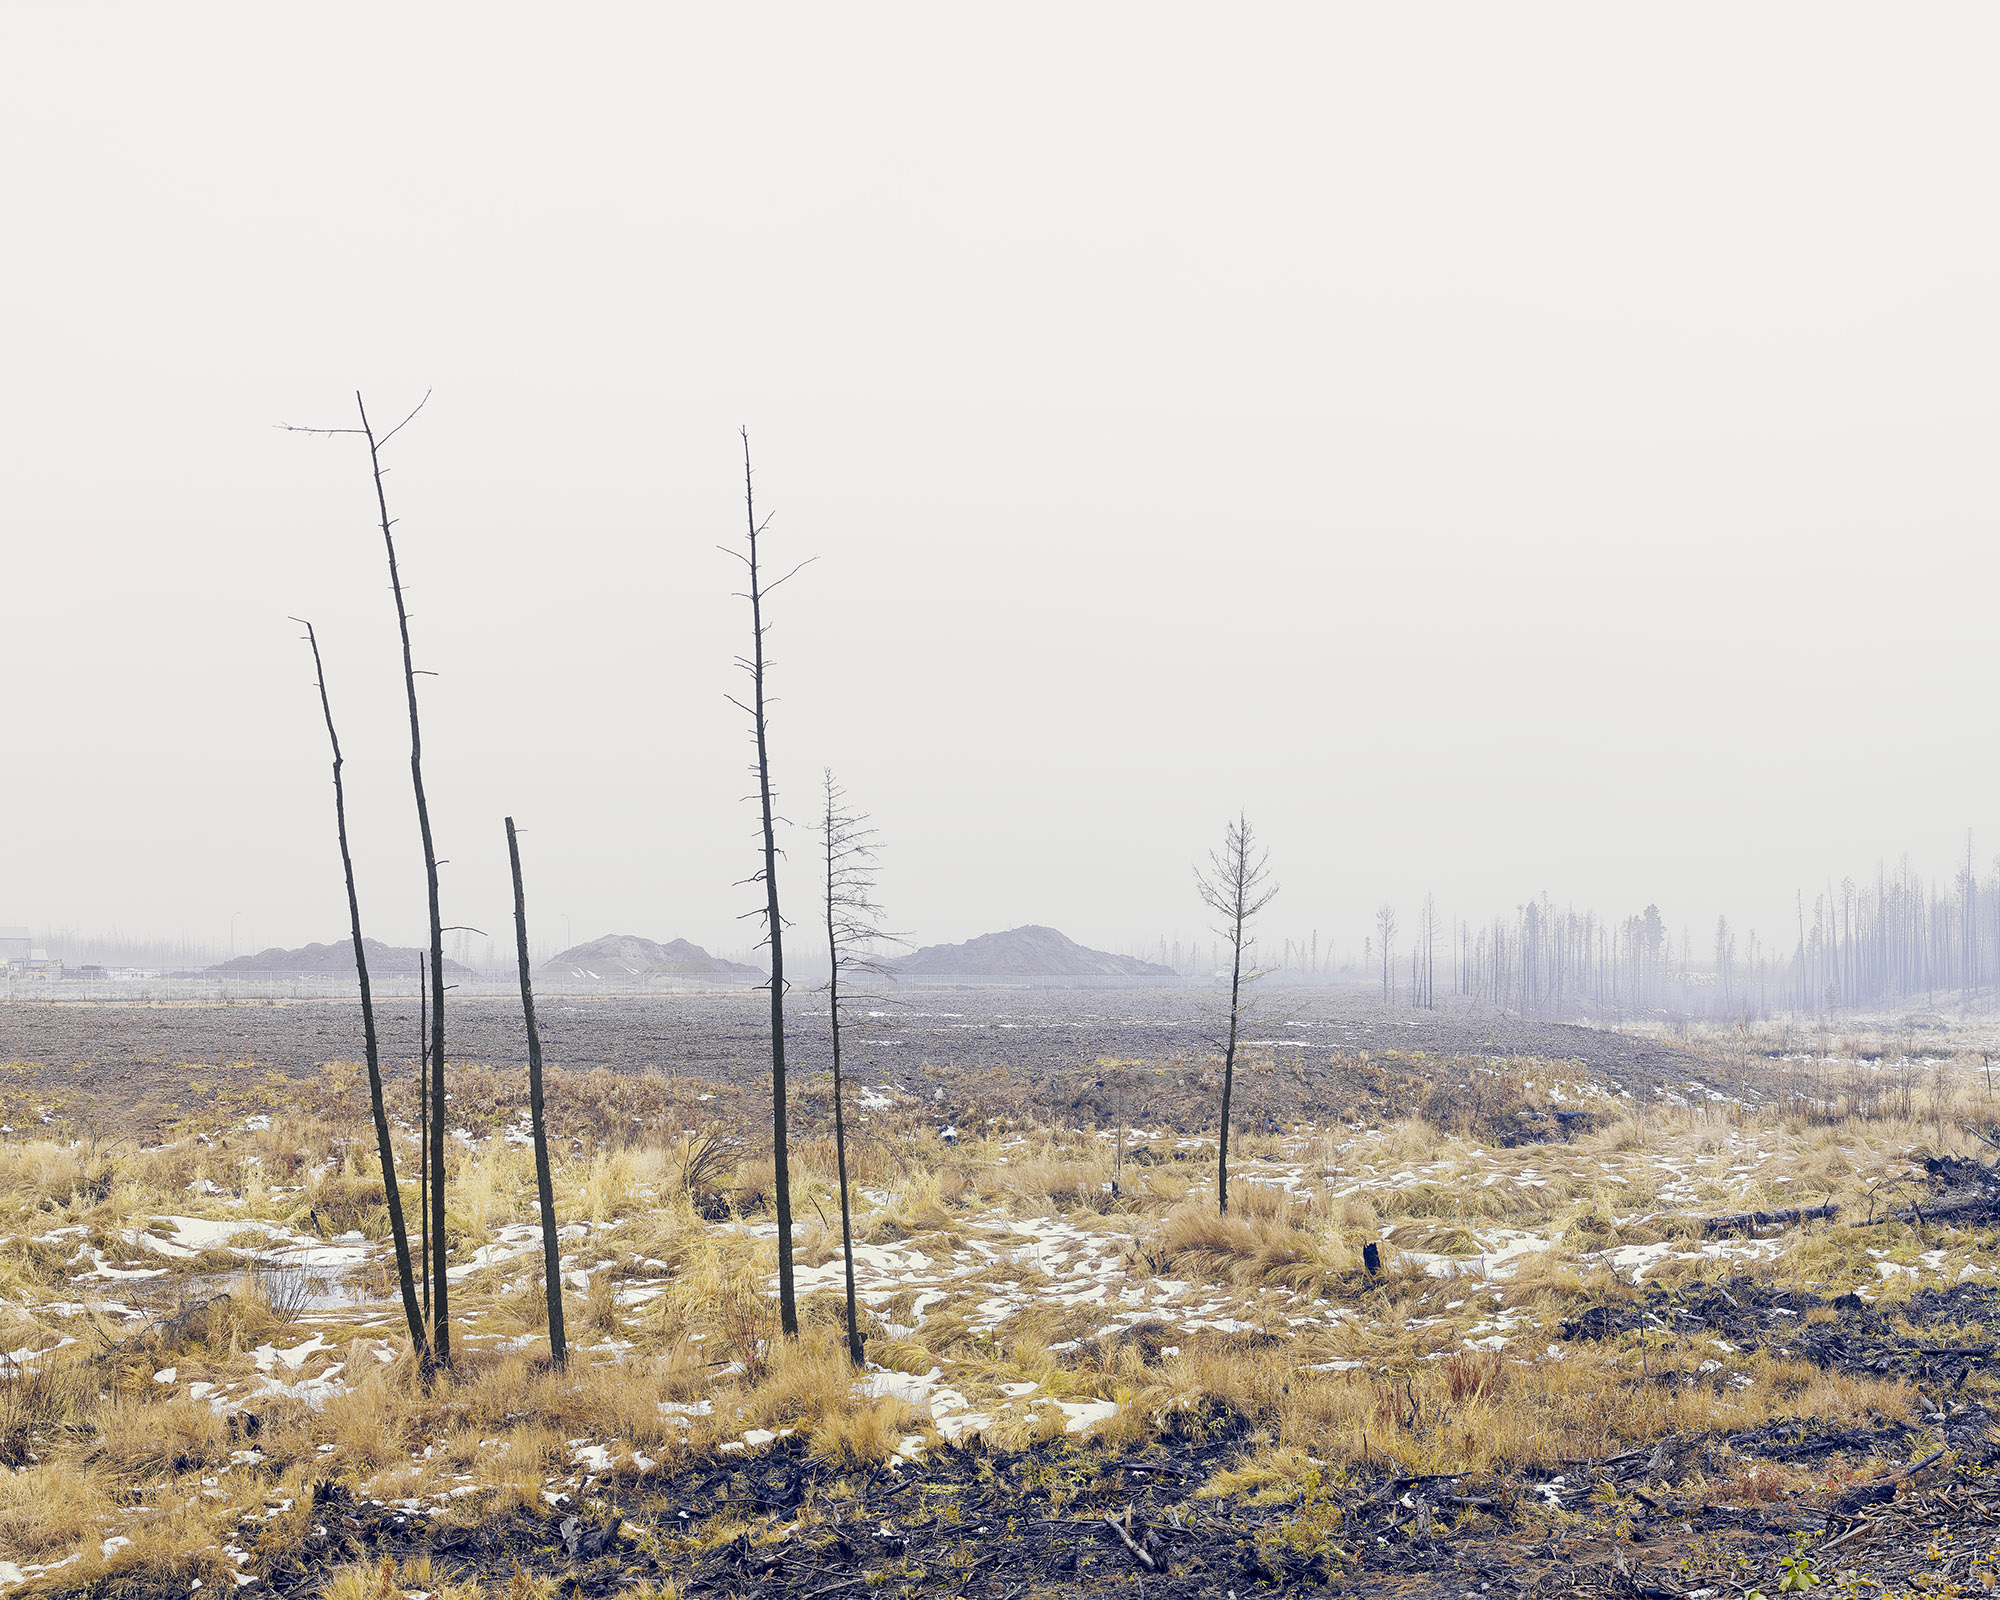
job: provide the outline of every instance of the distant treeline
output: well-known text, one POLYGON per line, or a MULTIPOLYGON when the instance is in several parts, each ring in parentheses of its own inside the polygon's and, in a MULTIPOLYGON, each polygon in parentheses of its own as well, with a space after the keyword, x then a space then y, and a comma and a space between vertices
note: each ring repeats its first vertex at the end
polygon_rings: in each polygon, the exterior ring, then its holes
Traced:
MULTIPOLYGON (((1870 883, 1847 878, 1810 894, 1798 892, 1792 937, 1772 942, 1751 931, 1740 939, 1723 916, 1700 942, 1690 928, 1674 936, 1655 905, 1618 920, 1553 904, 1546 894, 1480 926, 1454 922, 1448 955, 1451 993, 1509 1011, 1538 1015, 1659 1013, 1749 1020, 1781 1012, 1810 1015, 1847 1010, 1952 1003, 1964 1006, 1988 991, 2000 992, 2000 869, 1980 879, 1969 853, 1965 864, 1949 879, 1925 879, 1904 859, 1893 873, 1881 866, 1870 883)), ((1403 998, 1426 1004, 1426 975, 1441 971, 1445 954, 1420 939, 1404 964, 1392 964, 1403 998)))
MULTIPOLYGON (((1980 878, 1969 843, 1965 860, 1950 877, 1924 878, 1904 858, 1893 872, 1881 865, 1870 882, 1848 878, 1796 896, 1795 925, 1775 940, 1736 931, 1722 915, 1711 928, 1671 930, 1655 904, 1621 918, 1556 904, 1546 893, 1484 923, 1440 916, 1434 896, 1425 896, 1407 936, 1393 905, 1377 908, 1358 968, 1352 958, 1337 959, 1320 935, 1272 942, 1264 954, 1269 969, 1325 979, 1365 977, 1387 1002, 1428 1007, 1446 996, 1524 1015, 1611 1018, 1651 1015, 1752 1020, 1780 1012, 1807 1015, 1866 1009, 1970 1005, 1984 995, 2000 996, 2000 861, 1980 878)), ((1218 953, 1205 943, 1165 938, 1133 950, 1190 976, 1207 976, 1218 953)))

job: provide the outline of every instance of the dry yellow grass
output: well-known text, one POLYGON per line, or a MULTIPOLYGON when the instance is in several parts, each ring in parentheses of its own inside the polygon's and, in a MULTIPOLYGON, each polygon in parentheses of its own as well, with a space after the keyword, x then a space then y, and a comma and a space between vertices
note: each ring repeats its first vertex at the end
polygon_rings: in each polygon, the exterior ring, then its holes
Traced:
POLYGON ((1175 1207, 1164 1220, 1156 1246, 1173 1273, 1212 1282, 1274 1285, 1318 1295, 1356 1277, 1360 1267, 1360 1249, 1339 1232, 1327 1232, 1311 1208, 1297 1204, 1279 1192, 1254 1184, 1238 1184, 1233 1194, 1231 1212, 1222 1215, 1209 1201, 1188 1200, 1175 1207))
MULTIPOLYGON (((1726 1382, 1647 1383, 1662 1362, 1693 1368, 1697 1353, 1628 1339, 1551 1349, 1565 1315, 1634 1292, 1611 1253, 1643 1248, 1648 1281, 1684 1283, 1740 1272, 1897 1298, 1990 1260, 1989 1240, 1837 1225, 1711 1249, 1685 1223, 1703 1211, 1834 1200, 1855 1208, 1935 1147, 1962 1151, 1996 1114, 1970 1061, 1919 1074, 1833 1073, 1766 1106, 1601 1106, 1599 1126, 1573 1141, 1498 1148, 1416 1117, 1378 1128, 1285 1130, 1240 1141, 1228 1217, 1213 1208, 1213 1142, 1160 1136, 1122 1168, 1097 1130, 1021 1128, 1013 1119, 947 1147, 927 1122, 877 1111, 855 1159, 857 1231, 882 1276, 862 1320, 873 1364, 960 1397, 956 1411, 858 1391, 840 1339, 837 1275, 806 1296, 801 1342, 776 1338, 766 1162, 752 1151, 714 1181, 738 1218, 704 1221, 680 1181, 697 1152, 680 1128, 557 1163, 556 1190, 573 1270, 591 1270, 569 1313, 579 1348, 567 1373, 548 1371, 538 1262, 531 1250, 483 1268, 455 1289, 459 1369, 426 1391, 407 1359, 376 1361, 376 1342, 400 1348, 397 1320, 377 1307, 284 1319, 251 1294, 151 1328, 59 1311, 94 1258, 166 1267, 169 1285, 213 1260, 159 1257, 126 1237, 160 1215, 348 1226, 378 1237, 383 1196, 355 1118, 312 1103, 159 1152, 0 1142, 0 1336, 12 1350, 77 1341, 0 1379, 0 1447, 21 1470, 0 1474, 0 1551, 32 1563, 84 1552, 75 1575, 175 1574, 181 1588, 214 1566, 218 1519, 239 1513, 259 1519, 258 1563, 295 1546, 310 1481, 337 1473, 368 1494, 451 1502, 457 1515, 540 1505, 552 1487, 673 1469, 761 1435, 795 1436, 821 1461, 863 1467, 976 1416, 990 1445, 1016 1449, 1063 1436, 1076 1407, 1116 1405, 1096 1428, 1121 1449, 1247 1421, 1268 1444, 1241 1481, 1290 1482, 1298 1462, 1399 1464, 1410 1472, 1501 1472, 1612 1453, 1672 1434, 1753 1428, 1791 1416, 1850 1422, 1912 1415, 1906 1387, 1750 1353, 1731 1358, 1726 1382), (314 1405, 258 1390, 313 1381, 343 1367, 314 1405), (1385 1245, 1389 1270, 1370 1279, 1359 1260, 1367 1240, 1385 1245), (229 1416, 188 1392, 194 1381, 216 1385, 229 1416), (248 1402, 259 1423, 254 1441, 232 1417, 248 1402), (259 1347, 302 1351, 295 1367, 259 1347)), ((449 1192, 455 1250, 534 1216, 527 1156, 498 1137, 452 1153, 449 1192)), ((837 1260, 839 1197, 825 1140, 800 1138, 794 1177, 802 1270, 837 1260)), ((411 1577, 376 1565, 336 1574, 327 1591, 369 1595, 411 1577)), ((1734 1484, 1748 1497, 1783 1491, 1770 1475, 1734 1484)))

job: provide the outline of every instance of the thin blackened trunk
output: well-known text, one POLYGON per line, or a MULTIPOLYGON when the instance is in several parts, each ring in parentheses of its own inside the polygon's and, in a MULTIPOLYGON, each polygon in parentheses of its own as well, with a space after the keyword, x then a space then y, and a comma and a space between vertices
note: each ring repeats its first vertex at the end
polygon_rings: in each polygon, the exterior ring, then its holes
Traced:
POLYGON ((392 1137, 385 1107, 370 976, 365 953, 357 889, 345 819, 343 763, 314 629, 306 622, 332 755, 332 772, 336 803, 337 834, 350 913, 352 943, 356 960, 371 1103, 395 1253, 399 1286, 413 1347, 421 1371, 429 1372, 431 1359, 417 1298, 409 1244, 396 1174, 392 1137))
POLYGON ((845 1141, 839 977, 842 963, 836 911, 838 901, 836 827, 830 775, 826 828, 827 910, 826 924, 829 943, 830 972, 828 993, 831 1031, 833 1089, 837 1174, 840 1189, 845 1287, 845 1320, 850 1359, 857 1368, 864 1364, 864 1350, 858 1327, 857 1296, 853 1259, 851 1211, 845 1141))
POLYGON ((430 1191, 429 1140, 430 1112, 430 1062, 428 1028, 428 1004, 425 957, 419 953, 420 1037, 420 1077, 418 1098, 420 1119, 420 1212, 422 1235, 422 1257, 427 1266, 423 1275, 422 1300, 426 1321, 431 1315, 431 1282, 429 1270, 429 1195, 430 1191))
POLYGON ((1231 989, 1220 1114, 1218 1165, 1218 1204, 1220 1213, 1227 1213, 1227 1163, 1234 1064, 1238 1035, 1243 946, 1244 908, 1244 864, 1240 844, 1236 878, 1237 885, 1232 946, 1233 951, 1231 989))
POLYGON ((519 973, 529 1056, 530 1109, 538 1195, 543 1237, 545 1282, 552 1362, 559 1370, 567 1366, 567 1351, 563 1318, 559 1242, 553 1202, 552 1181, 545 1125, 541 1046, 532 993, 523 883, 514 821, 510 816, 505 823, 513 885, 519 973))
POLYGON ((444 1203, 444 992, 441 909, 438 865, 423 779, 420 723, 408 615, 399 573, 377 442, 360 395, 356 395, 362 430, 367 441, 399 627, 411 739, 411 776, 426 872, 430 935, 430 1049, 433 1071, 429 1139, 429 1162, 432 1178, 429 1213, 432 1293, 436 1359, 440 1365, 451 1365, 448 1298, 446 1221, 444 1203))
POLYGON ((798 1331, 795 1292, 788 1158, 782 923, 776 874, 775 824, 768 748, 762 613, 763 593, 758 551, 759 525, 755 515, 750 452, 746 428, 743 434, 748 535, 749 596, 753 621, 753 650, 749 665, 753 687, 752 711, 761 815, 765 910, 771 959, 770 996, 774 1178, 781 1327, 787 1337, 796 1338, 798 1331))

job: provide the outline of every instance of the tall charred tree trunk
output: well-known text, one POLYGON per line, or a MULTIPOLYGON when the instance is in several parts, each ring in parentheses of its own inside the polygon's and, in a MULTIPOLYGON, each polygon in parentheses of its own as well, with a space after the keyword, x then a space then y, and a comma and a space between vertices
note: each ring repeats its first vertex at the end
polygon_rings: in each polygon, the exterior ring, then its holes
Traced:
POLYGON ((307 637, 314 658, 316 678, 331 749, 338 841, 350 914, 351 934, 357 970, 371 1105, 396 1260, 399 1286, 413 1348, 421 1372, 431 1371, 431 1356, 417 1299, 412 1261, 396 1172, 392 1137, 384 1101, 378 1038, 353 865, 345 818, 343 763, 315 632, 309 621, 307 637))
POLYGON ((360 392, 356 394, 362 433, 367 441, 399 628, 410 730, 412 784, 425 866, 430 936, 430 1047, 432 1070, 429 1141, 431 1188, 429 1213, 433 1318, 436 1362, 451 1365, 445 1205, 444 985, 441 908, 438 863, 422 773, 422 740, 408 615, 393 538, 393 521, 388 512, 379 444, 368 418, 360 392))
POLYGON ((368 417, 362 395, 356 391, 359 428, 295 428, 288 430, 320 435, 358 434, 366 440, 398 621, 411 736, 411 774, 426 871, 430 932, 430 1053, 434 1076, 429 1086, 429 1124, 426 1145, 430 1182, 427 1208, 434 1362, 447 1368, 451 1363, 444 1197, 444 978, 438 865, 422 776, 421 735, 408 617, 387 505, 381 449, 423 409, 429 395, 402 421, 378 438, 368 417))
POLYGON ((783 929, 776 873, 775 821, 769 756, 763 604, 774 583, 766 584, 760 564, 759 539, 764 529, 755 512, 750 449, 746 427, 742 432, 744 450, 747 536, 748 593, 753 623, 752 653, 738 661, 751 678, 752 703, 734 702, 752 717, 761 826, 762 869, 751 881, 761 878, 765 892, 764 916, 771 959, 770 996, 774 1194, 776 1212, 780 1318, 784 1335, 795 1339, 798 1333, 789 1181, 785 1050, 783 929))
POLYGON ((420 1012, 420 1079, 418 1093, 420 1129, 420 1214, 422 1234, 422 1257, 426 1267, 422 1280, 422 1302, 427 1323, 431 1314, 431 1280, 429 1270, 429 1209, 430 1175, 429 1129, 430 1123, 430 1061, 428 1027, 428 1000, 425 957, 420 952, 418 965, 420 1012))
POLYGON ((545 1284, 552 1360, 557 1369, 567 1368, 567 1350, 563 1317, 559 1244, 545 1123, 541 1044, 533 1003, 523 882, 514 821, 508 816, 505 824, 513 886, 519 975, 528 1047, 531 1122, 543 1243, 545 1284))

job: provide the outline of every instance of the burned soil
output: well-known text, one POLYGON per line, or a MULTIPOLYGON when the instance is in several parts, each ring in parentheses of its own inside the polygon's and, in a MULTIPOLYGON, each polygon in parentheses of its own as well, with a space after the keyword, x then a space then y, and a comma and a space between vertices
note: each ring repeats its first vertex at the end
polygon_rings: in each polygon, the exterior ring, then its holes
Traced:
MULTIPOLYGON (((1003 1077, 1036 1098, 1045 1115, 1110 1116, 1108 1070, 1123 1062, 1191 1071, 1213 1053, 1213 997, 1187 988, 910 990, 885 998, 850 1041, 852 1078, 950 1102, 959 1083, 1003 1077)), ((1360 989, 1273 990, 1251 1032, 1248 1055, 1273 1067, 1263 1102, 1253 1074, 1248 1111, 1286 1121, 1407 1110, 1392 1063, 1450 1058, 1567 1063, 1637 1097, 1741 1093, 1745 1085, 1716 1061, 1607 1030, 1510 1017, 1465 1006, 1426 1011, 1382 1005, 1360 989), (1382 1062, 1392 1074, 1373 1101, 1349 1086, 1322 1093, 1317 1068, 1330 1059, 1382 1062)), ((320 1000, 151 1005, 14 1003, 0 1006, 0 1061, 18 1062, 17 1084, 144 1095, 150 1084, 185 1082, 191 1068, 254 1064, 264 1072, 297 1078, 314 1076, 324 1062, 361 1060, 360 1014, 356 1003, 320 1000)), ((538 1009, 548 1061, 573 1072, 658 1073, 753 1089, 768 1074, 767 1013, 761 995, 688 991, 672 995, 597 999, 552 995, 538 1009)), ((479 997, 449 1003, 448 1059, 511 1068, 526 1059, 518 1001, 479 997)), ((377 1005, 388 1073, 413 1072, 420 1041, 415 999, 390 999, 377 1005)), ((803 991, 790 1000, 789 1044, 802 1071, 825 1067, 824 1003, 803 991)), ((1164 1079, 1131 1114, 1173 1119, 1182 1096, 1164 1079)))
POLYGON ((400 1566, 426 1559, 437 1576, 504 1587, 521 1572, 567 1595, 608 1596, 636 1583, 673 1581, 684 1595, 816 1597, 844 1592, 1022 1597, 1098 1593, 1186 1596, 1322 1593, 1367 1595, 1674 1596, 1775 1587, 1802 1534, 1828 1553, 1823 1580, 1850 1565, 1874 1578, 1966 1583, 1990 1553, 1995 1515, 1989 1483, 1998 1449, 1985 1411, 1963 1408, 1916 1441, 1942 1443, 1913 1469, 1870 1471, 1824 1505, 1723 1503, 1676 1487, 1696 1470, 1708 1475, 1812 1452, 1821 1463, 1873 1462, 1911 1447, 1908 1429, 1851 1430, 1835 1438, 1793 1439, 1790 1428, 1672 1438, 1656 1448, 1515 1479, 1329 1473, 1282 1498, 1198 1492, 1254 1448, 1254 1430, 1222 1418, 1201 1437, 1158 1443, 1137 1455, 1061 1441, 1014 1453, 987 1453, 976 1438, 894 1467, 847 1472, 783 1445, 748 1463, 585 1485, 589 1509, 566 1495, 544 1510, 477 1521, 358 1499, 331 1481, 315 1491, 313 1536, 259 1587, 287 1596, 312 1594, 327 1564, 391 1558, 400 1566))
POLYGON ((1984 1371, 2000 1346, 2000 1287, 1971 1283, 1921 1289, 1887 1311, 1851 1292, 1830 1298, 1749 1278, 1686 1290, 1651 1288, 1627 1304, 1592 1306, 1560 1328, 1566 1339, 1598 1340, 1618 1334, 1653 1334, 1665 1340, 1721 1338, 1744 1350, 1764 1349, 1822 1367, 1861 1373, 1894 1374, 1917 1381, 1925 1392, 1945 1395, 1962 1389, 1971 1373, 1984 1371))

